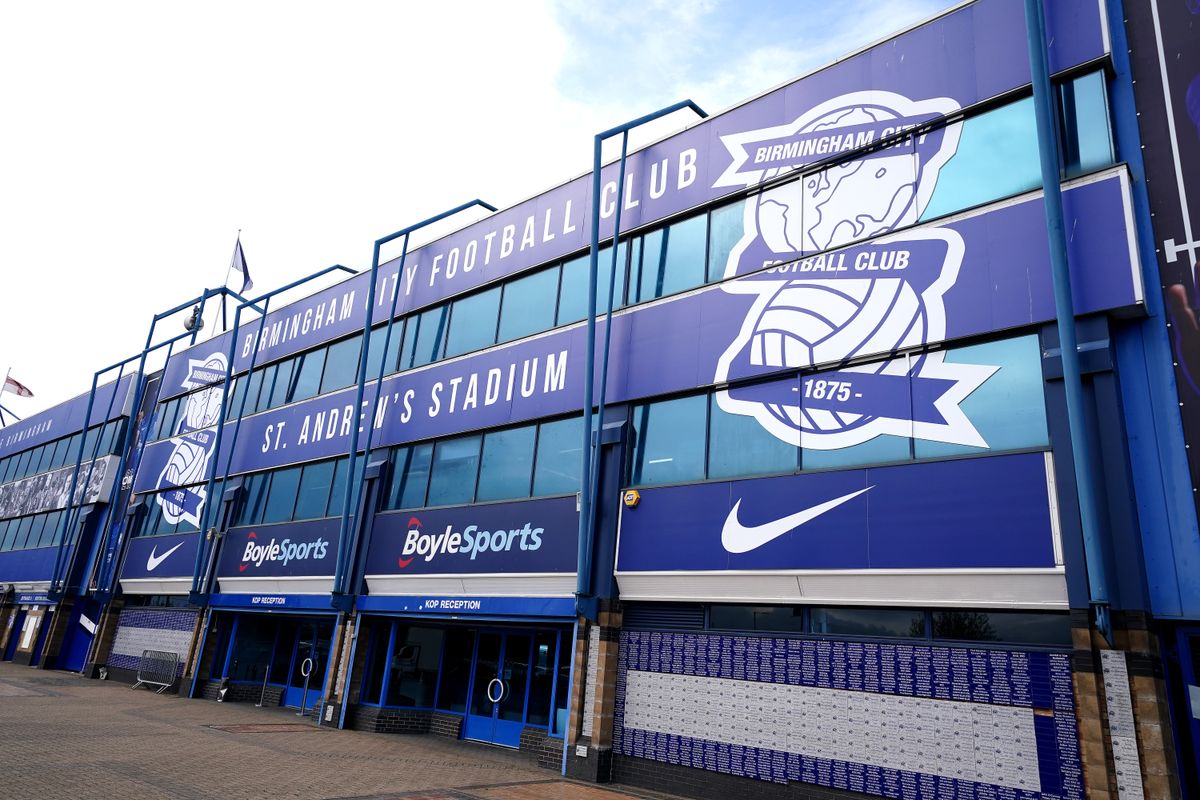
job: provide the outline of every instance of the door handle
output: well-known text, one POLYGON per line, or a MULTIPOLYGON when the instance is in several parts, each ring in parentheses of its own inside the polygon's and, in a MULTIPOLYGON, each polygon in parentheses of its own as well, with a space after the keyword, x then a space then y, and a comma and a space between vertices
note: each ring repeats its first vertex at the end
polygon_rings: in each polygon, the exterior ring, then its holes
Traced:
POLYGON ((490 702, 497 703, 503 699, 504 695, 504 683, 500 678, 494 677, 487 685, 486 693, 490 702), (498 688, 499 692, 493 697, 493 687, 498 688))

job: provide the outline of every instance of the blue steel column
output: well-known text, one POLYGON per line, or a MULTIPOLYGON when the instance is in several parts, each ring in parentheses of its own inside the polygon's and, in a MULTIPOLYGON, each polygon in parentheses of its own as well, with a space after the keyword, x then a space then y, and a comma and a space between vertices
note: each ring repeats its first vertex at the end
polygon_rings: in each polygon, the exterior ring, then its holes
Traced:
MULTIPOLYGON (((367 299, 367 310, 363 332, 363 343, 360 353, 354 408, 361 415, 365 389, 370 337, 373 320, 380 252, 381 246, 401 237, 405 238, 403 259, 407 252, 408 236, 415 231, 477 205, 495 213, 495 207, 479 199, 475 199, 376 240, 374 244, 367 299)), ((333 581, 333 605, 343 611, 349 610, 350 603, 343 599, 346 594, 346 567, 350 550, 349 533, 349 519, 353 500, 361 501, 361 486, 355 486, 354 476, 359 442, 359 425, 352 425, 347 465, 347 479, 339 530, 339 541, 333 581)), ((385 340, 390 340, 390 331, 393 324, 399 289, 398 283, 404 276, 398 272, 385 340)), ((373 406, 367 420, 367 444, 369 449, 376 410, 373 406)), ((377 384, 376 403, 379 395, 377 384)), ((369 454, 364 452, 364 460, 369 454)))
POLYGON ((1098 630, 1110 641, 1108 580, 1104 546, 1098 526, 1098 504, 1090 470, 1093 460, 1092 443, 1086 427, 1082 381, 1078 355, 1074 311, 1062 206, 1059 160, 1059 138, 1056 123, 1056 107, 1047 62, 1043 4, 1041 0, 1026 0, 1024 4, 1037 130, 1052 278, 1072 452, 1089 586, 1090 601, 1098 630))
MULTIPOLYGON (((593 446, 592 428, 593 424, 595 353, 596 300, 600 218, 600 200, 602 181, 602 145, 605 139, 618 134, 624 135, 619 171, 621 177, 618 185, 613 237, 614 266, 617 257, 620 212, 623 201, 623 186, 628 132, 644 124, 688 107, 702 119, 708 114, 690 100, 685 100, 599 133, 594 137, 592 195, 588 287, 586 366, 584 375, 583 420, 577 566, 576 612, 592 619, 591 603, 584 609, 585 598, 591 597, 592 538, 594 529, 595 482, 594 475, 599 459, 599 443, 593 446)), ((602 362, 607 373, 615 276, 615 272, 610 278, 609 304, 606 315, 607 324, 602 362)), ((603 408, 603 390, 607 382, 603 375, 600 402, 603 408)))

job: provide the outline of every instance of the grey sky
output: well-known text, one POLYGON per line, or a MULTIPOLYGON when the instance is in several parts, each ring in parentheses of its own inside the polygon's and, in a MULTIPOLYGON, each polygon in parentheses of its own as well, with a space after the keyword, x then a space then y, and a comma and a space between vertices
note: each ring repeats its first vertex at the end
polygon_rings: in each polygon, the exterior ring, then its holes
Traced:
MULTIPOLYGON (((5 406, 25 417, 87 389, 93 371, 139 350, 152 315, 222 282, 239 227, 257 289, 264 291, 334 263, 367 267, 374 238, 474 197, 507 206, 589 169, 594 132, 688 96, 710 111, 720 110, 951 5, 948 0, 645 3, 563 2, 404 4, 235 3, 219 0, 197 6, 149 2, 6 4, 0 12, 0 208, 0 365, 36 392, 32 400, 4 395, 5 406)), ((643 135, 653 137, 683 124, 679 118, 643 135)))

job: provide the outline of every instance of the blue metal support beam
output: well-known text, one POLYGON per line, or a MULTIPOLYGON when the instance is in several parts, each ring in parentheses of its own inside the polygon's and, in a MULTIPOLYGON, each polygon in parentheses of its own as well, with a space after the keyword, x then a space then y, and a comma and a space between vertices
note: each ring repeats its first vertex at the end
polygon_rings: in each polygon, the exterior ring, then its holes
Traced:
MULTIPOLYGON (((357 275, 355 270, 336 263, 250 300, 234 295, 240 301, 235 311, 226 357, 226 371, 222 385, 221 410, 215 432, 210 472, 206 487, 206 496, 209 501, 205 503, 199 528, 203 538, 197 550, 188 602, 202 607, 206 605, 210 590, 208 586, 208 571, 203 569, 206 557, 211 550, 204 543, 213 538, 209 532, 210 513, 213 507, 212 494, 218 475, 218 466, 223 435, 229 411, 228 404, 241 314, 247 307, 259 314, 259 337, 262 332, 269 310, 270 301, 275 297, 334 271, 342 271, 357 275)), ((244 393, 234 428, 232 444, 236 444, 247 397, 244 393)), ((221 478, 227 477, 232 459, 233 446, 231 446, 221 478)), ((255 347, 246 373, 248 377, 255 367, 258 351, 255 347)))
POLYGON ((1043 0, 1025 0, 1024 4, 1040 160, 1053 289, 1075 478, 1088 576, 1090 601, 1097 629, 1112 642, 1109 615, 1109 586, 1105 549, 1099 524, 1100 514, 1096 491, 1090 469, 1094 457, 1092 443, 1087 429, 1064 223, 1060 181, 1060 149, 1055 98, 1048 68, 1043 0))
MULTIPOLYGON (((389 345, 399 297, 399 280, 402 276, 411 233, 473 207, 481 207, 495 213, 496 207, 477 198, 390 234, 375 241, 368 289, 367 308, 357 378, 354 408, 361 414, 365 389, 371 329, 374 319, 376 290, 381 246, 402 237, 404 241, 398 269, 398 278, 394 285, 383 348, 384 354, 376 381, 374 399, 367 417, 367 435, 363 458, 368 458, 372 440, 382 381, 386 368, 384 361, 389 345)), ((362 481, 354 481, 357 454, 359 447, 359 425, 352 425, 348 455, 346 487, 339 530, 339 541, 333 583, 333 605, 343 611, 349 611, 353 593, 347 585, 349 578, 347 568, 353 548, 350 540, 350 526, 351 508, 357 509, 362 499, 362 481)))
POLYGON ((594 389, 597 273, 600 232, 600 210, 602 183, 602 147, 605 140, 618 134, 622 134, 622 142, 612 242, 613 253, 603 349, 601 384, 599 396, 599 428, 602 428, 611 337, 611 329, 624 185, 629 131, 682 109, 689 109, 703 119, 709 115, 690 100, 684 100, 596 134, 594 138, 587 317, 587 346, 584 379, 582 453, 576 603, 578 613, 591 620, 596 615, 591 590, 592 553, 595 522, 594 506, 600 451, 599 442, 593 443, 593 408, 597 400, 594 389))

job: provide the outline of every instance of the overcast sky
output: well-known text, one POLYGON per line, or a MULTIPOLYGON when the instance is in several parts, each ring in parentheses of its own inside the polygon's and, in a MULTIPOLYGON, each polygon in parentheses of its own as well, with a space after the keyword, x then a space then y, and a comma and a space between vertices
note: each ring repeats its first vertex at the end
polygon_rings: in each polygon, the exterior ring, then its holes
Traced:
MULTIPOLYGON (((266 291, 334 263, 369 268, 373 239, 475 197, 506 207, 589 170, 593 133, 688 97, 711 113, 729 107, 949 6, 951 0, 718 2, 565 0, 552 2, 146 3, 5 3, 0 10, 0 328, 0 366, 35 392, 35 398, 0 397, 11 411, 26 417, 88 389, 94 371, 141 351, 151 316, 223 282, 238 228, 257 291, 266 291)), ((683 114, 647 134, 656 138, 687 123, 683 114)), ((166 336, 183 330, 174 319, 162 328, 166 336)))

